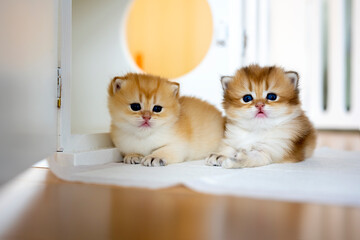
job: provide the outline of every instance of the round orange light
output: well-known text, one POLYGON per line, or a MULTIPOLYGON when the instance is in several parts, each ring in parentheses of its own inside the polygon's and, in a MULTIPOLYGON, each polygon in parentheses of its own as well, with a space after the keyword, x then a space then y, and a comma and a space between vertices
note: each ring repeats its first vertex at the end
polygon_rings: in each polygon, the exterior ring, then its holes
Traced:
POLYGON ((177 78, 193 70, 204 58, 211 44, 213 29, 212 17, 210 7, 207 0, 135 0, 130 9, 129 15, 127 20, 126 31, 127 44, 131 55, 137 66, 147 73, 169 78, 177 78))

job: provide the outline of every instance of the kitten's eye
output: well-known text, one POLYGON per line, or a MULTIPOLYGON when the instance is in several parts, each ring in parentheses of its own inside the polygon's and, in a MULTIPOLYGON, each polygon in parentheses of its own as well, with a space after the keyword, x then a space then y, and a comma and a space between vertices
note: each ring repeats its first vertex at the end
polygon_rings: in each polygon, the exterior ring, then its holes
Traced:
POLYGON ((253 100, 253 97, 250 95, 246 95, 243 97, 243 101, 246 103, 249 102, 253 100))
POLYGON ((156 105, 153 107, 153 112, 161 112, 162 110, 162 106, 156 105))
POLYGON ((275 101, 277 99, 277 95, 273 93, 268 93, 266 98, 271 101, 275 101))
POLYGON ((134 103, 130 104, 130 106, 133 111, 137 111, 141 110, 141 105, 138 103, 134 103))

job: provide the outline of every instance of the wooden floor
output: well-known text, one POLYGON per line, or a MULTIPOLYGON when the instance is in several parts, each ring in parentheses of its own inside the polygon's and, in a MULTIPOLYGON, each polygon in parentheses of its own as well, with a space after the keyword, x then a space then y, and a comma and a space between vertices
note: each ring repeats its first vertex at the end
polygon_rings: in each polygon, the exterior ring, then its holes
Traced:
MULTIPOLYGON (((215 240, 230 239, 284 239, 288 240, 297 239, 342 239, 360 239, 360 208, 314 204, 295 203, 224 196, 216 196, 197 193, 181 186, 156 191, 143 189, 74 183, 65 182, 56 178, 47 168, 31 168, 1 189, 0 194, 0 239, 111 239, 164 239, 169 240, 176 239, 215 240)), ((360 133, 331 132, 320 132, 318 145, 350 150, 360 150, 360 133)))

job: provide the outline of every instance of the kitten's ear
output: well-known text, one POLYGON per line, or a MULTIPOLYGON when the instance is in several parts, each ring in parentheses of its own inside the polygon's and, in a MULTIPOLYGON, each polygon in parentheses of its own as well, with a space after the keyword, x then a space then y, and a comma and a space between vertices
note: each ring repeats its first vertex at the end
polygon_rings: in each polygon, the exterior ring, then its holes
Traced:
POLYGON ((288 71, 284 73, 286 74, 285 75, 289 78, 295 89, 299 88, 298 87, 299 75, 297 72, 293 71, 288 71))
POLYGON ((113 78, 109 86, 109 87, 108 91, 111 96, 113 96, 116 92, 120 90, 123 84, 126 79, 125 77, 121 77, 117 76, 113 78))
POLYGON ((175 97, 178 97, 179 96, 179 92, 180 84, 176 82, 170 82, 171 86, 171 88, 175 97))
POLYGON ((228 85, 228 84, 233 78, 233 76, 222 76, 221 79, 221 83, 224 91, 227 89, 228 85))

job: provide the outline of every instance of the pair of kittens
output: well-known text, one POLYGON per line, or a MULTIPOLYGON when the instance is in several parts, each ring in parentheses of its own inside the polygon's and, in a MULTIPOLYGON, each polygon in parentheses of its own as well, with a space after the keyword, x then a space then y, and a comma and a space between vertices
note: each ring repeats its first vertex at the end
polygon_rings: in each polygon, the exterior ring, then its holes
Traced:
POLYGON ((156 76, 131 73, 121 77, 115 77, 109 85, 108 106, 112 120, 111 129, 111 138, 123 156, 123 162, 131 164, 141 164, 145 166, 159 166, 186 161, 206 158, 206 164, 228 168, 237 168, 263 166, 271 163, 292 162, 301 161, 311 156, 315 147, 316 137, 315 130, 301 108, 299 97, 298 82, 299 78, 297 72, 286 72, 280 67, 261 67, 257 65, 250 65, 237 71, 234 77, 223 77, 221 81, 224 92, 223 106, 226 114, 225 119, 219 110, 210 104, 196 98, 179 96, 179 84, 156 76))

